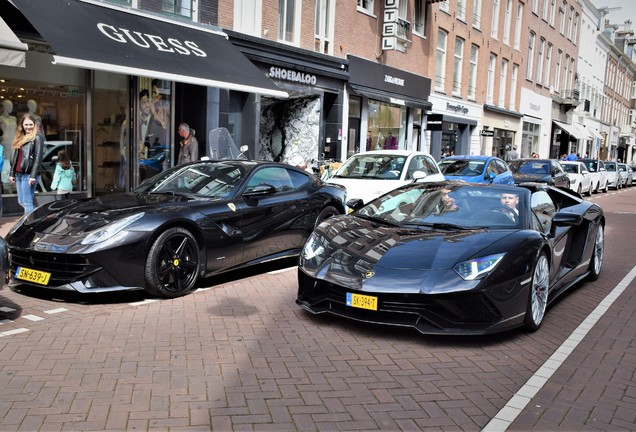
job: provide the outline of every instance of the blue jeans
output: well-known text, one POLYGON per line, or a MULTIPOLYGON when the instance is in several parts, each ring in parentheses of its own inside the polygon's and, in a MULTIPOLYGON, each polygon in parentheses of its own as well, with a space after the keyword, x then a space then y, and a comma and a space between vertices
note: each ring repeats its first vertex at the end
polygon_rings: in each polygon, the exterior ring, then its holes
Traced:
POLYGON ((23 173, 16 173, 16 184, 18 201, 19 205, 23 207, 25 214, 33 210, 34 206, 34 198, 36 186, 39 179, 39 175, 35 184, 31 185, 29 183, 30 175, 23 173))

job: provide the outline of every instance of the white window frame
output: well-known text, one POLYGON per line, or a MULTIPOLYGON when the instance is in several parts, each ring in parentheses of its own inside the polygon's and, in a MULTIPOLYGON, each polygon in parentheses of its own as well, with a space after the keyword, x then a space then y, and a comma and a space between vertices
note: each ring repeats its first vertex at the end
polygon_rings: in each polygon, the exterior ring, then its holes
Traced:
POLYGON ((239 32, 250 35, 260 37, 262 29, 262 0, 235 0, 234 5, 234 12, 233 29, 239 32))
POLYGON ((565 35, 565 8, 564 10, 565 5, 564 5, 559 8, 560 32, 563 35, 565 35))
POLYGON ((491 24, 491 37, 495 39, 499 38, 498 37, 499 18, 500 10, 500 0, 492 0, 493 2, 493 8, 491 24))
POLYGON ((465 22, 466 20, 466 0, 457 0, 457 11, 456 18, 460 20, 465 22))
POLYGON ((481 29, 481 25, 482 5, 482 0, 473 0, 473 27, 477 29, 481 29))
POLYGON ((415 0, 414 10, 413 27, 413 33, 418 35, 424 37, 426 28, 425 29, 426 13, 426 0, 415 0))
POLYGON ((463 54, 465 43, 464 39, 456 37, 455 41, 454 62, 453 76, 452 93, 453 96, 461 96, 462 88, 463 59, 463 54))
POLYGON ((511 22, 512 16, 513 0, 507 0, 505 14, 504 27, 503 44, 510 46, 510 38, 511 22))
POLYGON ((550 17, 549 22, 552 27, 554 27, 555 22, 556 8, 556 1, 558 0, 551 0, 550 11, 550 17))
MULTIPOLYGON (((468 95, 468 99, 475 100, 476 96, 477 77, 478 63, 479 50, 479 46, 472 44, 471 45, 470 63, 469 70, 468 95)), ((636 95, 636 84, 635 86, 634 94, 636 95)))
POLYGON ((549 42, 548 42, 547 46, 546 55, 545 67, 544 78, 544 82, 546 86, 550 86, 551 70, 551 64, 552 58, 553 44, 549 42))
POLYGON ((486 102, 492 105, 494 100, 494 93, 495 77, 497 57, 495 53, 490 53, 489 61, 488 76, 487 87, 486 102))
POLYGON ((547 22, 548 21, 549 13, 549 1, 551 0, 543 0, 542 9, 542 19, 547 22))
POLYGON ((563 51, 559 49, 557 54, 557 58, 555 66, 555 72, 556 74, 554 86, 554 90, 560 93, 561 77, 561 68, 563 56, 563 51))
POLYGON ((563 83, 563 85, 561 90, 563 94, 564 93, 568 90, 569 90, 569 71, 570 57, 567 53, 565 56, 564 64, 563 83))
POLYGON ((538 15, 539 0, 532 0, 532 12, 538 15))
POLYGON ((316 0, 315 31, 315 51, 318 52, 329 55, 333 55, 334 48, 333 45, 335 18, 335 0, 316 0))
POLYGON ((166 0, 162 0, 161 4, 161 8, 162 12, 165 12, 183 17, 189 18, 194 22, 198 22, 198 2, 195 0, 172 0, 172 6, 165 3, 166 0))
POLYGON ((574 7, 572 7, 570 8, 570 12, 568 15, 568 19, 567 38, 570 40, 572 40, 572 35, 574 12, 574 7))
POLYGON ((450 14, 449 0, 441 0, 439 3, 439 10, 448 14, 450 14))
POLYGON ((507 59, 502 59, 500 75, 499 98, 498 106, 502 107, 506 107, 505 103, 506 101, 506 91, 507 81, 508 65, 509 63, 507 59))
POLYGON ((515 30, 513 46, 514 50, 520 50, 522 24, 524 8, 524 3, 519 3, 517 7, 517 14, 515 26, 515 30))
POLYGON ((572 43, 576 45, 578 41, 579 29, 578 25, 579 27, 580 14, 577 12, 575 15, 574 22, 574 26, 572 38, 572 43))
POLYGON ((374 1, 376 0, 357 0, 357 10, 366 13, 370 15, 374 15, 374 1))
POLYGON ((509 108, 514 111, 516 107, 516 99, 517 87, 518 77, 519 65, 513 64, 511 75, 511 85, 510 89, 509 108))
POLYGON ((278 41, 282 43, 298 46, 300 42, 300 26, 302 7, 302 0, 279 0, 279 11, 278 22, 279 26, 278 33, 278 41), (287 23, 286 15, 287 13, 287 7, 281 8, 281 3, 285 3, 285 5, 292 3, 293 7, 292 27, 291 31, 285 28, 280 28, 280 22, 287 23), (285 35, 290 32, 292 40, 287 40, 285 35), (284 11, 280 10, 284 8, 284 11), (281 18, 281 12, 283 15, 281 18))
POLYGON ((445 88, 446 62, 446 58, 448 38, 448 32, 442 29, 438 29, 436 52, 435 71, 435 90, 440 92, 444 92, 445 88))
POLYGON ((535 57, 534 49, 535 51, 536 34, 531 31, 528 40, 528 49, 527 62, 526 79, 533 81, 534 65, 534 55, 535 57))
POLYGON ((536 84, 543 84, 544 61, 544 57, 546 44, 546 39, 540 36, 540 40, 538 48, 536 74, 536 84))

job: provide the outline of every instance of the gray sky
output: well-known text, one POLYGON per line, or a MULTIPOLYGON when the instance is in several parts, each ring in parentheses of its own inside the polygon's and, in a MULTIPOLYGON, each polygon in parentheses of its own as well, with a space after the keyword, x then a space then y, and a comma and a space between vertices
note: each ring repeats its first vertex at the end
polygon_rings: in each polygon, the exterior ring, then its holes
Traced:
POLYGON ((622 9, 610 11, 607 17, 612 24, 622 24, 625 20, 630 19, 632 20, 632 30, 636 30, 636 0, 592 0, 592 3, 598 8, 606 6, 610 8, 620 7, 622 9))

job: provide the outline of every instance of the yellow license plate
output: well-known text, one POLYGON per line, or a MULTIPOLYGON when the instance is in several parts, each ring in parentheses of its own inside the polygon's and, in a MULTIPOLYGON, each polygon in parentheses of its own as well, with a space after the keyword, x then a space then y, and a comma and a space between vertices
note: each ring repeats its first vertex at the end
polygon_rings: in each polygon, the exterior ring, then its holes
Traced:
POLYGON ((23 267, 17 267, 15 278, 26 281, 43 285, 47 285, 49 281, 51 275, 50 273, 23 267))
POLYGON ((346 293, 346 305, 352 307, 371 310, 377 311, 378 305, 378 299, 377 297, 358 294, 352 293, 346 293))

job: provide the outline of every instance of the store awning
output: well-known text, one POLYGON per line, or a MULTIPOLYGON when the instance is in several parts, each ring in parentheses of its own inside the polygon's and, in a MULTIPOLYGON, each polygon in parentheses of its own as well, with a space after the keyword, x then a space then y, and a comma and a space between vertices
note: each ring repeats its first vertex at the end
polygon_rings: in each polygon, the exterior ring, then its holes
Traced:
POLYGON ((0 65, 4 65, 20 67, 25 67, 26 63, 25 60, 28 47, 26 44, 22 43, 1 17, 0 19, 0 65))
POLYGON ((589 139, 589 134, 585 131, 582 130, 575 125, 553 120, 554 124, 569 134, 569 135, 573 136, 577 139, 582 139, 586 140, 589 139))
POLYGON ((189 23, 179 23, 106 4, 79 0, 48 0, 44 1, 12 0, 24 16, 51 46, 55 52, 54 60, 56 64, 128 74, 280 97, 288 97, 287 93, 281 90, 239 51, 222 32, 189 23))
POLYGON ((432 110, 432 103, 424 99, 415 98, 403 95, 389 93, 352 84, 350 84, 351 91, 357 95, 366 96, 367 98, 384 102, 395 105, 399 105, 414 108, 420 108, 424 110, 432 110))

